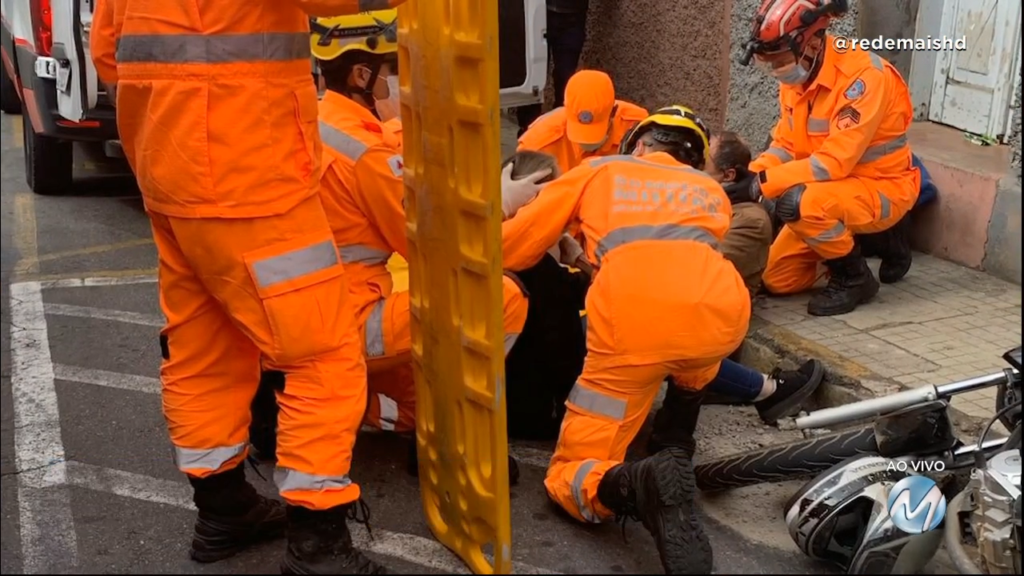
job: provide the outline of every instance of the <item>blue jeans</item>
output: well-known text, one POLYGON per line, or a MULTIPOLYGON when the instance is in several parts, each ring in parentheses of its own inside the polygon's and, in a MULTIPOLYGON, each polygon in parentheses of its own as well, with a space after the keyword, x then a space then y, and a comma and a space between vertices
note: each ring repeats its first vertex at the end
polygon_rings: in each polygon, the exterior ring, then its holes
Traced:
POLYGON ((719 371, 714 380, 705 388, 709 392, 743 401, 754 401, 763 389, 764 379, 761 373, 729 359, 724 359, 721 364, 719 371))

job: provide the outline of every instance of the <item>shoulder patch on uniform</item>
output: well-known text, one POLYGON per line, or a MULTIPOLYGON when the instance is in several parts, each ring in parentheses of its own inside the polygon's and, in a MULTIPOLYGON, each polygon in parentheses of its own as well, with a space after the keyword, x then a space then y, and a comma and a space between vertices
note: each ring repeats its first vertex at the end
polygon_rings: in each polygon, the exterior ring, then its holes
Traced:
POLYGON ((402 155, 396 154, 387 159, 387 163, 396 177, 402 177, 404 168, 404 163, 402 155))
POLYGON ((837 116, 836 121, 837 128, 840 130, 844 130, 858 125, 861 119, 861 114, 856 108, 851 105, 847 105, 840 110, 837 116))
POLYGON ((846 91, 844 95, 847 100, 856 100, 863 96, 866 90, 865 82, 859 77, 846 91))

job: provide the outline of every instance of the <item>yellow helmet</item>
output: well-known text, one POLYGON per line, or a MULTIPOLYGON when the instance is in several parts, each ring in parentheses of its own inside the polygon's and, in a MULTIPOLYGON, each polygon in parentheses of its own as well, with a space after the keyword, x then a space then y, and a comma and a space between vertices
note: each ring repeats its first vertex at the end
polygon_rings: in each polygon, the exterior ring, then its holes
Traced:
POLYGON ((320 60, 332 60, 351 50, 358 50, 370 53, 383 55, 396 53, 398 48, 397 35, 397 9, 364 12, 352 15, 333 17, 314 18, 310 20, 312 56, 320 60))
POLYGON ((672 105, 657 110, 646 118, 635 125, 627 134, 623 140, 619 150, 620 154, 627 154, 631 153, 639 137, 652 128, 661 128, 670 131, 692 131, 698 135, 703 145, 703 149, 700 154, 706 156, 709 151, 710 132, 704 122, 689 108, 678 105, 672 105))

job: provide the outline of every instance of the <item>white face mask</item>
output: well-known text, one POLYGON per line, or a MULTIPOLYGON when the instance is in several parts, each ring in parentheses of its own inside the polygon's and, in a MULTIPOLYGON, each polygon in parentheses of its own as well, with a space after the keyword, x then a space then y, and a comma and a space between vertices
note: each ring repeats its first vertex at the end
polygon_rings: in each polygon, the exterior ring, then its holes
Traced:
POLYGON ((776 80, 783 84, 790 85, 802 85, 810 78, 810 71, 802 65, 798 63, 788 65, 777 68, 771 70, 770 73, 776 80))
POLYGON ((399 117, 400 113, 399 79, 397 75, 391 75, 386 78, 389 94, 387 98, 382 100, 375 100, 375 108, 379 117, 382 122, 386 122, 392 119, 399 117))

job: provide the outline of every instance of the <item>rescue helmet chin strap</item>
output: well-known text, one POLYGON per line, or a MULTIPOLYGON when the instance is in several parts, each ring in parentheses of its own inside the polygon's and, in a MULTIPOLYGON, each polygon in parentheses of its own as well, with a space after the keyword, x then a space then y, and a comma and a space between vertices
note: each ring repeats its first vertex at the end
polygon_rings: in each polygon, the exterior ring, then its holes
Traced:
POLYGON ((377 112, 374 106, 375 98, 373 93, 374 87, 379 76, 384 60, 383 55, 371 54, 367 66, 369 67, 371 74, 365 86, 357 90, 353 90, 353 93, 360 93, 372 113, 377 117, 377 112))
POLYGON ((803 42, 801 47, 798 50, 794 45, 794 53, 797 63, 807 69, 809 73, 807 83, 813 82, 820 70, 824 59, 825 49, 824 43, 825 31, 823 30, 803 42))

